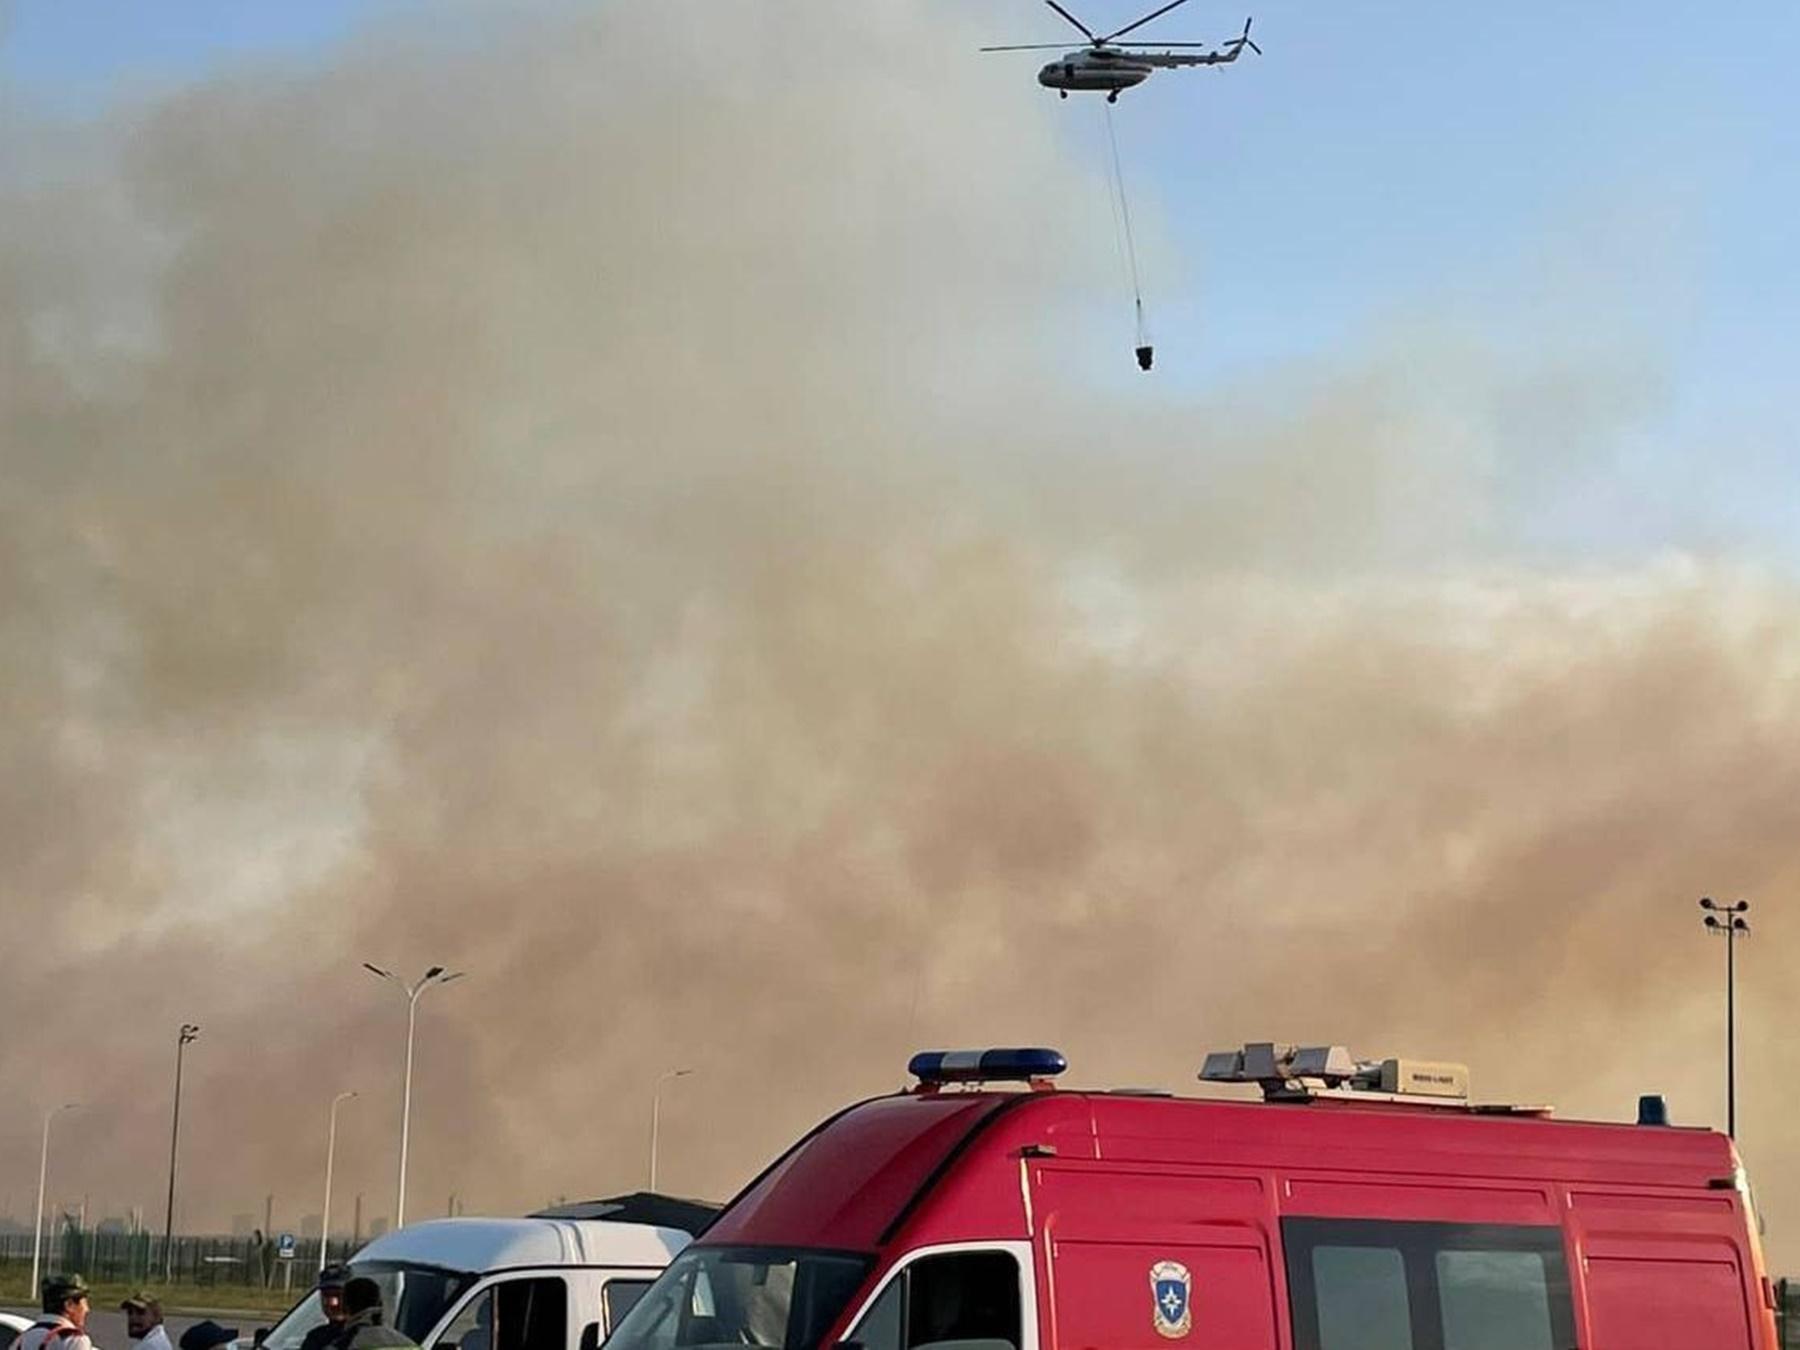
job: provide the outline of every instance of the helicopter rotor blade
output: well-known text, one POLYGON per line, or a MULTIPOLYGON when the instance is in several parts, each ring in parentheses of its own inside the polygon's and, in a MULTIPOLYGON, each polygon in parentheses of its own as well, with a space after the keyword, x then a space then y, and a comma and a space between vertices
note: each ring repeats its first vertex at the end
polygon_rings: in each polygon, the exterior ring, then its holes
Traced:
POLYGON ((1055 0, 1045 0, 1045 3, 1081 32, 1089 41, 1097 44, 1102 41, 1082 22, 1055 0))
POLYGON ((1250 38, 1253 16, 1247 18, 1239 43, 1243 46, 1247 46, 1259 56, 1263 55, 1262 49, 1250 38))
POLYGON ((988 46, 977 49, 982 52, 1003 52, 1045 50, 1065 51, 1069 49, 1069 44, 1064 42, 1051 44, 1028 44, 1018 45, 988 46))
MULTIPOLYGON (((1187 0, 1170 0, 1170 2, 1126 26, 1096 41, 1109 42, 1141 27, 1187 2, 1187 0)), ((1045 0, 1048 4, 1052 0, 1045 0)))
POLYGON ((1125 42, 1123 43, 1109 43, 1106 45, 1126 49, 1215 49, 1218 44, 1202 42, 1125 42))

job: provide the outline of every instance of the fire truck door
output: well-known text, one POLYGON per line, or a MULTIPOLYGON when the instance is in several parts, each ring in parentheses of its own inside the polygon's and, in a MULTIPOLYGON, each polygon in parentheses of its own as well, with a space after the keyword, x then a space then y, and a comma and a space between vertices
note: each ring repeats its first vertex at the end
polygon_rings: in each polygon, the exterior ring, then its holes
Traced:
POLYGON ((1276 1350, 1270 1268, 1258 1246, 1225 1241, 1215 1244, 1090 1242, 1053 1238, 1054 1322, 1057 1350, 1168 1350, 1185 1345, 1195 1350, 1276 1350))
POLYGON ((1039 1286, 1047 1350, 1275 1350, 1279 1343, 1272 1205, 1264 1178, 1048 1162, 1031 1168, 1032 1200, 1049 1278, 1039 1286))

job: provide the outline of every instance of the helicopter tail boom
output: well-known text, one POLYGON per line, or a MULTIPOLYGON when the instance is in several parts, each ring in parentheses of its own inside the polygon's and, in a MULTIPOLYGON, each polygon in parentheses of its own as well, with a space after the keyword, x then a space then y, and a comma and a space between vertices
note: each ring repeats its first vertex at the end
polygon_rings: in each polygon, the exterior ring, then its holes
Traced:
POLYGON ((1223 65, 1237 61, 1246 48, 1261 56, 1263 50, 1249 37, 1253 20, 1247 19, 1242 34, 1218 48, 1192 53, 1174 49, 1185 47, 1196 47, 1204 44, 1118 44, 1123 47, 1133 48, 1130 59, 1159 68, 1174 68, 1223 65), (1134 50, 1142 47, 1157 47, 1159 50, 1134 50))

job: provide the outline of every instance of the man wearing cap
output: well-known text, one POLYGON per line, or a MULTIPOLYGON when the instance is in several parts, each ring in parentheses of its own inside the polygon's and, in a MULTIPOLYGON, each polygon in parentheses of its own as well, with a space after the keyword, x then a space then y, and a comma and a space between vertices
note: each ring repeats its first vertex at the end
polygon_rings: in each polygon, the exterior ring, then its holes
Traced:
POLYGON ((16 1350, 93 1350, 92 1342, 85 1330, 89 1309, 89 1288, 81 1275, 51 1275, 41 1283, 42 1316, 15 1341, 16 1350))
POLYGON ((138 1291, 121 1302, 120 1309, 126 1314, 128 1339, 137 1350, 174 1350, 163 1324, 163 1315, 160 1301, 148 1292, 138 1291))
POLYGON ((383 1325, 382 1292, 375 1281, 366 1277, 354 1277, 345 1282, 343 1303, 348 1317, 333 1344, 337 1350, 386 1350, 391 1347, 416 1347, 412 1340, 396 1329, 383 1325))
POLYGON ((317 1285, 324 1322, 308 1331, 302 1340, 299 1350, 326 1350, 342 1331, 347 1317, 344 1305, 344 1285, 351 1275, 348 1266, 334 1265, 321 1270, 317 1285))

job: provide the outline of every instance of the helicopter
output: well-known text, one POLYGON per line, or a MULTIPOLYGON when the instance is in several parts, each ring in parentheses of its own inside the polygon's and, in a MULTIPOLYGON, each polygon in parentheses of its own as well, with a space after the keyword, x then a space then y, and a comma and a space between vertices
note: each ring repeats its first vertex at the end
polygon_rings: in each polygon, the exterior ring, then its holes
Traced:
MULTIPOLYGON (((1120 43, 1116 40, 1187 2, 1175 0, 1106 36, 1096 35, 1079 19, 1055 0, 1044 2, 1083 34, 1090 44, 1085 48, 1064 52, 1060 58, 1041 67, 1037 81, 1066 99, 1072 91, 1106 92, 1108 102, 1117 102, 1120 92, 1144 82, 1157 69, 1225 65, 1236 61, 1246 48, 1261 55, 1263 51, 1250 38, 1251 20, 1247 18, 1242 34, 1216 49, 1205 43, 1120 43), (1200 48, 1211 48, 1203 52, 1184 50, 1200 48)), ((1061 49, 1064 43, 981 47, 983 52, 999 52, 1061 49)))

